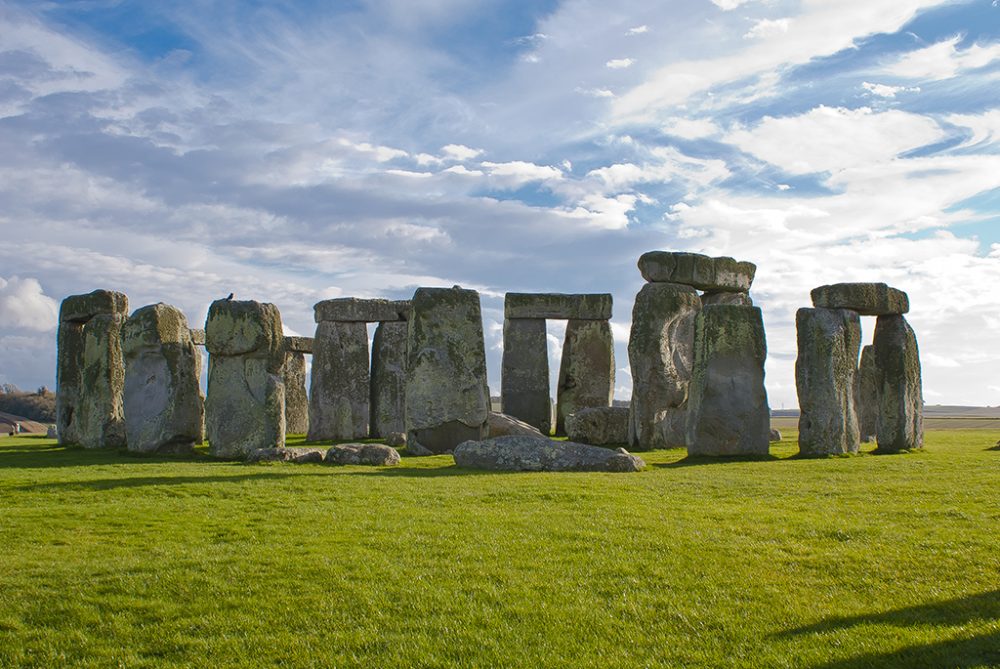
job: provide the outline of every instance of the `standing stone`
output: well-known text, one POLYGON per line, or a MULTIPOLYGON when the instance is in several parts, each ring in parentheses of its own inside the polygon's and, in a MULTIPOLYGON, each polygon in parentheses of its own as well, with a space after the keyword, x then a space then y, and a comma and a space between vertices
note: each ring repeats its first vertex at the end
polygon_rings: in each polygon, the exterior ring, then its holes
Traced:
POLYGON ((405 432, 405 392, 408 323, 404 322, 381 322, 375 330, 372 348, 371 379, 371 411, 370 428, 372 437, 388 437, 393 434, 405 432))
POLYGON ((687 425, 687 449, 690 456, 706 456, 767 455, 769 448, 769 410, 764 382, 764 364, 766 357, 766 341, 761 311, 758 307, 715 305, 704 308, 696 321, 695 348, 695 363, 689 390, 687 425))
POLYGON ((903 450, 919 449, 923 447, 923 406, 921 368, 917 341, 913 330, 902 315, 879 316, 876 324, 874 342, 880 408, 877 427, 877 447, 880 452, 897 452, 903 450))
POLYGON ((140 453, 189 453, 194 444, 201 441, 204 421, 204 405, 198 378, 200 354, 196 349, 184 314, 175 307, 160 303, 137 309, 125 323, 122 332, 122 344, 125 367, 123 402, 128 451, 140 453))
POLYGON ((57 429, 60 444, 78 444, 88 448, 121 447, 125 445, 124 413, 122 399, 124 380, 124 364, 121 351, 120 331, 128 310, 128 300, 124 294, 111 291, 97 290, 87 294, 67 297, 61 305, 58 335, 57 372, 57 429))
POLYGON ((641 450, 660 448, 682 447, 686 444, 685 425, 688 391, 694 360, 695 321, 703 306, 695 289, 684 285, 669 283, 646 283, 637 295, 633 307, 632 325, 628 347, 633 386, 629 423, 629 442, 632 447, 641 450))
POLYGON ((868 443, 876 438, 880 403, 878 388, 878 379, 874 346, 868 345, 863 348, 861 352, 857 384, 856 405, 859 422, 860 439, 863 443, 868 443))
POLYGON ((309 411, 308 441, 329 440, 363 439, 368 437, 370 416, 369 397, 369 358, 367 328, 366 323, 361 321, 349 322, 322 321, 318 323, 314 340, 309 411))
POLYGON ((304 353, 288 350, 287 343, 288 338, 286 338, 286 346, 285 363, 283 369, 283 380, 285 387, 285 417, 287 434, 306 434, 309 429, 309 401, 306 389, 306 363, 304 353))
POLYGON ((218 300, 210 305, 206 325, 206 347, 209 352, 208 392, 205 405, 206 431, 212 456, 228 458, 244 458, 261 448, 283 448, 285 436, 285 403, 282 376, 285 354, 280 313, 273 304, 250 301, 218 300))
POLYGON ((802 455, 810 456, 855 453, 859 450, 860 438, 855 403, 857 364, 861 338, 860 320, 856 311, 804 308, 798 310, 796 319, 798 350, 796 365, 796 383, 800 410, 799 427, 799 448, 802 455))
POLYGON ((614 344, 609 322, 605 320, 568 320, 557 388, 557 416, 556 435, 565 434, 565 420, 568 415, 585 408, 611 406, 613 400, 615 373, 614 344))
POLYGON ((417 453, 450 453, 458 444, 471 439, 478 440, 486 437, 490 398, 487 382, 485 349, 479 295, 476 291, 456 288, 418 288, 414 294, 408 333, 405 408, 408 450, 417 453))
POLYGON ((544 435, 549 435, 551 431, 551 408, 546 323, 543 318, 516 319, 507 317, 504 323, 504 347, 502 361, 501 394, 502 412, 532 425, 544 435))

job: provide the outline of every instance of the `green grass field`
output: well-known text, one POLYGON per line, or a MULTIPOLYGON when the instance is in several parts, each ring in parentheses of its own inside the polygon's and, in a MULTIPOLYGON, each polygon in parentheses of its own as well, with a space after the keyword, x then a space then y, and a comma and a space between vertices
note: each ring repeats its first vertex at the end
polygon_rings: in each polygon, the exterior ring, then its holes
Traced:
POLYGON ((986 450, 1000 438, 993 430, 929 431, 924 453, 811 460, 794 459, 794 433, 787 431, 772 461, 685 462, 681 450, 645 454, 648 470, 637 474, 495 474, 459 470, 448 456, 413 459, 394 469, 281 464, 247 466, 198 458, 146 460, 115 453, 63 449, 38 436, 0 440, 0 667, 510 667, 979 667, 1000 667, 1000 451, 986 450))

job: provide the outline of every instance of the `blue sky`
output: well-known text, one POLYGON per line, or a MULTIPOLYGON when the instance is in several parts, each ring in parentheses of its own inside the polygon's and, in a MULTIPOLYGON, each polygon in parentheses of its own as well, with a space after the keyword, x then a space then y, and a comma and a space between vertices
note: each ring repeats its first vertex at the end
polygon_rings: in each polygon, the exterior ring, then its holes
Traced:
MULTIPOLYGON (((105 287, 127 291, 134 307, 162 300, 183 308, 193 325, 203 321, 210 300, 228 294, 278 303, 289 332, 311 334, 313 302, 335 296, 408 297, 418 285, 461 285, 481 290, 492 388, 499 389, 503 294, 508 291, 613 292, 619 398, 631 392, 626 349, 632 300, 642 283, 634 262, 647 249, 687 250, 751 260, 760 267, 752 293, 768 325, 768 389, 773 407, 794 406, 795 313, 816 285, 845 280, 882 280, 909 292, 924 362, 926 399, 932 403, 1000 404, 1000 131, 1000 8, 994 0, 726 0, 491 2, 476 0, 357 0, 350 2, 132 2, 126 1, 0 2, 0 305, 0 381, 27 387, 54 383, 54 332, 58 302, 69 294, 105 287)), ((550 325, 550 355, 557 366, 562 325, 550 325)))

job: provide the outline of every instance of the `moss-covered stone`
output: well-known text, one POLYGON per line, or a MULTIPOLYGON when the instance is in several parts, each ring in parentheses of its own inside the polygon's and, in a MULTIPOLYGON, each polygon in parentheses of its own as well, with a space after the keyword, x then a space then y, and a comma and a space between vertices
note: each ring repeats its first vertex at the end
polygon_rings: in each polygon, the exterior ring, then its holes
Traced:
POLYGON ((498 471, 580 471, 639 472, 645 467, 644 461, 622 449, 611 449, 565 441, 554 441, 546 437, 516 435, 481 441, 466 441, 456 448, 454 454, 456 464, 461 467, 498 471))
POLYGON ((366 299, 349 297, 332 299, 319 302, 314 307, 314 315, 317 323, 326 322, 359 322, 363 323, 403 321, 409 319, 410 307, 409 301, 398 301, 383 299, 366 299))
POLYGON ((504 345, 502 360, 501 403, 503 412, 527 423, 547 436, 551 431, 551 406, 546 321, 542 318, 512 318, 508 316, 505 320, 503 333, 504 345))
POLYGON ((862 349, 859 366, 856 399, 856 406, 858 415, 860 438, 864 444, 876 439, 878 420, 878 416, 880 409, 879 385, 875 352, 873 345, 868 345, 862 349))
POLYGON ((63 300, 60 309, 60 322, 70 322, 85 323, 95 316, 101 314, 119 314, 127 317, 128 309, 128 299, 126 295, 119 292, 104 290, 96 290, 90 293, 70 296, 63 300))
POLYGON ((304 354, 300 352, 288 351, 283 371, 283 378, 285 389, 285 404, 286 432, 293 434, 307 434, 309 427, 309 402, 306 387, 306 363, 304 354))
POLYGON ((370 391, 371 401, 370 437, 387 437, 392 434, 405 432, 405 396, 407 341, 408 327, 406 322, 381 322, 375 331, 372 344, 371 385, 370 391))
POLYGON ((611 294, 567 294, 545 293, 507 293, 505 297, 505 319, 516 319, 609 320, 612 316, 613 299, 611 294))
POLYGON ((613 400, 615 373, 614 344, 609 322, 604 320, 569 320, 567 325, 557 386, 556 435, 565 434, 565 420, 568 415, 587 408, 611 406, 613 400))
POLYGON ((269 352, 274 358, 272 362, 275 369, 280 369, 284 362, 284 345, 280 314, 276 305, 252 301, 216 300, 210 307, 206 324, 206 348, 212 355, 236 356, 261 351, 269 352))
POLYGON ((850 309, 862 315, 874 316, 906 314, 909 310, 909 301, 906 293, 882 283, 842 283, 817 287, 810 292, 814 306, 831 309, 850 309))
POLYGON ((121 344, 121 331, 125 318, 121 313, 107 313, 96 315, 83 325, 83 352, 77 408, 75 414, 75 432, 78 444, 86 448, 123 448, 126 444, 123 401, 124 367, 121 344))
POLYGON ((888 315, 877 318, 873 345, 875 352, 879 401, 879 410, 877 428, 877 447, 880 452, 895 452, 923 448, 923 407, 921 366, 915 333, 902 315, 888 315))
POLYGON ((756 266, 752 263, 727 257, 711 257, 699 254, 681 252, 651 251, 642 255, 637 263, 643 278, 650 282, 664 282, 688 285, 700 290, 712 292, 726 291, 731 292, 745 292, 749 290, 755 276, 756 266))
POLYGON ((364 322, 321 321, 317 326, 314 342, 309 413, 309 440, 363 439, 369 436, 370 407, 369 402, 369 357, 367 327, 364 322))

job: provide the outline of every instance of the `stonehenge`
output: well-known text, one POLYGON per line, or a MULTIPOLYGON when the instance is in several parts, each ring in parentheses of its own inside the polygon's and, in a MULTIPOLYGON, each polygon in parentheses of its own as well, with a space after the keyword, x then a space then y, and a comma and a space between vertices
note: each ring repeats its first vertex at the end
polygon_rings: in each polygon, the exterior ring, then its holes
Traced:
POLYGON ((375 331, 372 346, 370 402, 370 437, 386 438, 393 434, 405 432, 405 389, 408 324, 404 321, 396 322, 380 322, 375 331))
POLYGON ((614 344, 609 320, 593 320, 571 319, 567 323, 557 386, 556 423, 555 431, 557 435, 565 434, 566 416, 586 408, 611 406, 613 400, 615 373, 614 344))

